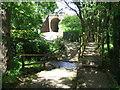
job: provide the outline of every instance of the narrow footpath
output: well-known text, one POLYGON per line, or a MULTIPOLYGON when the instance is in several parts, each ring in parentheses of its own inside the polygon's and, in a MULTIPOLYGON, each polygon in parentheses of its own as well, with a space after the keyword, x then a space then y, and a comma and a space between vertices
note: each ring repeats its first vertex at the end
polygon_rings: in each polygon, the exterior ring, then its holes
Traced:
POLYGON ((23 83, 22 81, 17 87, 18 88, 77 88, 107 88, 111 85, 111 81, 108 79, 107 75, 103 72, 102 71, 99 67, 100 67, 102 63, 101 62, 101 58, 99 54, 98 50, 96 50, 97 46, 96 44, 92 42, 87 45, 83 55, 84 55, 84 57, 80 59, 81 63, 78 63, 78 45, 80 44, 73 42, 64 42, 66 46, 66 55, 64 55, 64 60, 52 61, 45 64, 51 65, 53 66, 49 66, 44 70, 36 73, 31 77, 33 78, 25 78, 23 83))
POLYGON ((102 60, 100 56, 98 51, 96 50, 97 46, 94 42, 90 42, 86 47, 83 55, 84 57, 80 59, 79 67, 77 73, 77 77, 78 75, 77 80, 77 88, 108 88, 111 84, 111 82, 107 76, 106 73, 102 72, 101 68, 100 68, 102 63, 101 60, 102 60))
POLYGON ((74 81, 76 77, 77 73, 77 69, 78 53, 78 43, 76 42, 72 42, 64 41, 66 49, 66 54, 62 56, 65 58, 63 60, 53 61, 53 60, 48 62, 48 63, 45 64, 48 65, 45 70, 44 70, 40 72, 35 73, 32 77, 33 78, 25 78, 23 83, 22 81, 17 87, 18 88, 74 88, 75 86, 75 81, 74 81), (51 65, 53 66, 48 66, 51 65))

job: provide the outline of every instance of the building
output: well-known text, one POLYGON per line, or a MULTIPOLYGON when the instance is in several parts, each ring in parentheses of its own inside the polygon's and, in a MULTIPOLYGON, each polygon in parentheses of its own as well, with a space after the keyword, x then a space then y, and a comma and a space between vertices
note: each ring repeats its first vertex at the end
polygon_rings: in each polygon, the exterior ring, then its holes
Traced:
POLYGON ((48 16, 44 22, 41 29, 41 32, 58 32, 59 30, 59 22, 64 18, 64 14, 58 15, 59 16, 52 14, 48 16))

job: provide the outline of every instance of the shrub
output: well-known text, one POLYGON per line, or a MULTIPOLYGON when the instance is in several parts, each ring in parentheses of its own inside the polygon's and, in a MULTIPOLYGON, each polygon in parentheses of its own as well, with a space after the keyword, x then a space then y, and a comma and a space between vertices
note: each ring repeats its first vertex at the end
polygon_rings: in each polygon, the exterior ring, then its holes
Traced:
POLYGON ((75 42, 73 41, 79 41, 79 36, 82 30, 81 31, 81 26, 80 19, 76 16, 66 16, 60 23, 61 25, 61 29, 65 32, 63 33, 63 37, 66 41, 67 40, 75 42))

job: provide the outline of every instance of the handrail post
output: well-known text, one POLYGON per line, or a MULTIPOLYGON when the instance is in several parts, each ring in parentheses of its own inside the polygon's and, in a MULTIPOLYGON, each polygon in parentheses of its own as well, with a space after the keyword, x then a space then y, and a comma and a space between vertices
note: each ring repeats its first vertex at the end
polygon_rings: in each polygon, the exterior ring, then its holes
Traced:
POLYGON ((104 37, 102 37, 102 42, 101 40, 102 46, 102 53, 101 53, 103 57, 104 51, 104 37))
POLYGON ((78 62, 80 60, 81 48, 81 44, 82 40, 81 35, 80 33, 80 41, 78 54, 78 62))
POLYGON ((25 63, 24 64, 25 58, 25 56, 22 56, 22 69, 24 69, 25 63))

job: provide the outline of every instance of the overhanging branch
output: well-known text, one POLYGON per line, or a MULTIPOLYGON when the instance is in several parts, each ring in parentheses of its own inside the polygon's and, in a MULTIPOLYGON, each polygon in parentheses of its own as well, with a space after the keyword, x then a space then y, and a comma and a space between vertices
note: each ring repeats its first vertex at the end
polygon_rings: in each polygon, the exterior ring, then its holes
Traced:
POLYGON ((64 1, 69 8, 74 11, 77 15, 78 17, 79 15, 79 14, 76 10, 69 6, 69 4, 64 0, 64 1))

